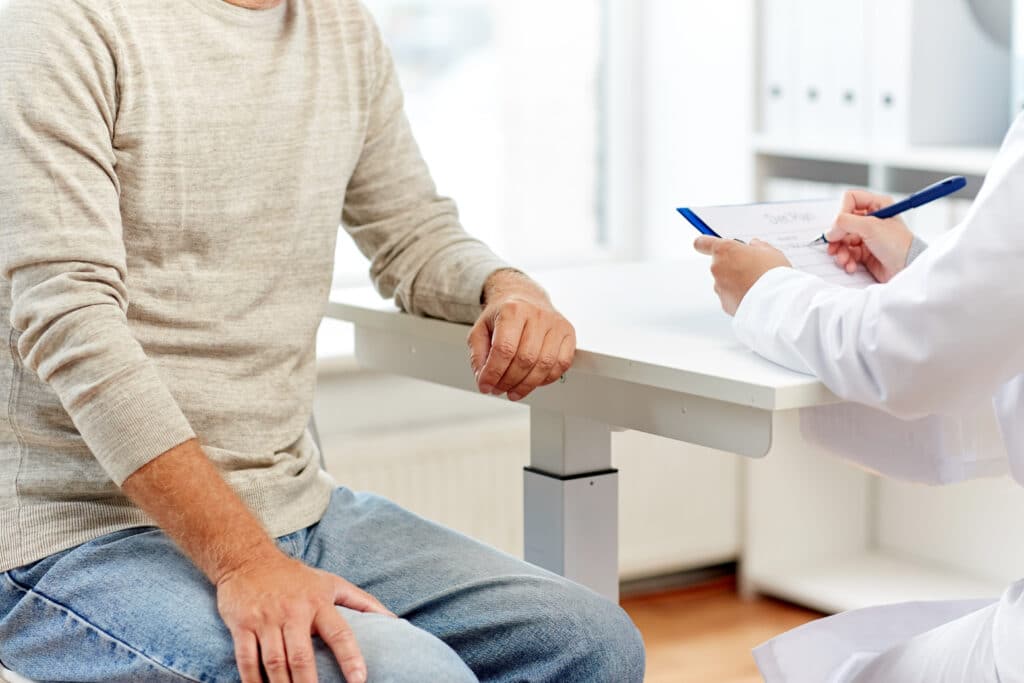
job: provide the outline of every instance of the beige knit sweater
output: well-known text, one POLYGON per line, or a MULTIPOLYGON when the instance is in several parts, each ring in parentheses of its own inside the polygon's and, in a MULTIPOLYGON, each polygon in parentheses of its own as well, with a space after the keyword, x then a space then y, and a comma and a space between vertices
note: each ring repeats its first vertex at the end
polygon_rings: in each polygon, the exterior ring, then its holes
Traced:
POLYGON ((0 572, 119 529, 152 523, 118 489, 127 477, 156 456, 196 434, 220 471, 276 537, 318 521, 333 487, 306 432, 315 384, 315 334, 327 301, 339 222, 370 260, 375 286, 410 312, 469 322, 478 313, 482 284, 503 263, 461 229, 453 203, 438 196, 407 125, 393 64, 371 19, 357 0, 287 0, 274 10, 250 11, 219 0, 6 0, 0 17, 0 379, 0 572))

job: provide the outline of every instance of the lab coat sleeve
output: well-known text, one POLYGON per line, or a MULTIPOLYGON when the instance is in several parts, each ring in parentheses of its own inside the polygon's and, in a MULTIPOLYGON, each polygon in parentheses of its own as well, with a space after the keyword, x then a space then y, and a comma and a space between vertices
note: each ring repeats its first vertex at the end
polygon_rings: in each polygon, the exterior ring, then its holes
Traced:
POLYGON ((1019 373, 1024 364, 1024 295, 1021 278, 1024 255, 1024 232, 1019 228, 1024 212, 1024 128, 1018 119, 967 218, 940 243, 931 247, 890 283, 857 290, 829 284, 816 277, 787 268, 774 269, 760 279, 742 301, 733 325, 738 338, 760 355, 792 369, 816 375, 840 398, 880 408, 905 419, 934 414, 957 414, 991 397, 997 388, 1019 373))

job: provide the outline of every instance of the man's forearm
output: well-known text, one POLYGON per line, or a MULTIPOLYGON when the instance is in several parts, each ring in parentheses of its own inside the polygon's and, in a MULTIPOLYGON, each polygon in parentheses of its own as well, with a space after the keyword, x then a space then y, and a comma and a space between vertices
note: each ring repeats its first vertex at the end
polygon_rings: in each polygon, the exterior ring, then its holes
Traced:
POLYGON ((150 462, 129 477, 123 484, 123 491, 161 527, 186 553, 215 585, 227 574, 277 552, 273 541, 257 519, 225 481, 207 457, 196 440, 190 440, 168 451, 150 462))

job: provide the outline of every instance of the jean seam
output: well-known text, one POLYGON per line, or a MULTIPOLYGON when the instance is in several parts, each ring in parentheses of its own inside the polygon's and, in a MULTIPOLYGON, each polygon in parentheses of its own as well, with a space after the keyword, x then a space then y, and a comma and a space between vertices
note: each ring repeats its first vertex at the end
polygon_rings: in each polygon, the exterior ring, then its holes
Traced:
POLYGON ((18 590, 22 591, 27 596, 34 597, 58 609, 63 611, 82 624, 110 641, 115 645, 146 662, 166 671, 171 675, 193 683, 203 683, 200 679, 195 678, 174 669, 141 651, 119 638, 109 633, 90 621, 70 607, 32 588, 23 585, 13 578, 8 571, 2 575, 18 590))

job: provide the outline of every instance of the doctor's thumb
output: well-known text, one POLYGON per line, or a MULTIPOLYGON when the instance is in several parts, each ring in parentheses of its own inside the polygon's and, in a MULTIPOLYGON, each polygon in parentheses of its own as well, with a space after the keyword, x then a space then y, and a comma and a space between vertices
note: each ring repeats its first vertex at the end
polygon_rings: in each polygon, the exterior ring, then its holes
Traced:
POLYGON ((849 236, 857 236, 867 241, 873 237, 882 220, 872 217, 845 213, 839 215, 832 228, 825 236, 829 242, 839 242, 849 236))

